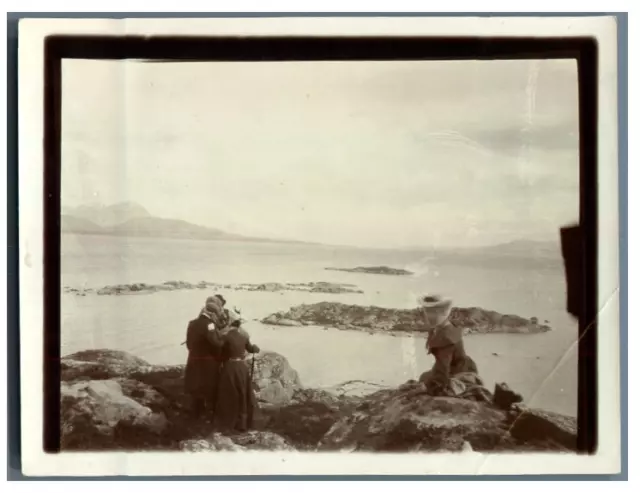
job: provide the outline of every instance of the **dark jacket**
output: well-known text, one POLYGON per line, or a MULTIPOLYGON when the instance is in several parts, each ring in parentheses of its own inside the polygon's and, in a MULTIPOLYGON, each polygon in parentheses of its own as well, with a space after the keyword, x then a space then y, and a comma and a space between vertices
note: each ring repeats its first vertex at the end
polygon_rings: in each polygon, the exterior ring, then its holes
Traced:
POLYGON ((462 341, 463 335, 463 329, 453 324, 448 319, 445 323, 437 327, 431 332, 429 334, 427 341, 427 347, 430 351, 434 349, 456 344, 462 341))
POLYGON ((244 359, 247 352, 251 353, 255 353, 259 352, 259 348, 251 343, 249 335, 242 327, 228 331, 224 336, 223 341, 222 354, 223 360, 234 359, 244 359))
POLYGON ((201 314, 197 319, 191 321, 188 326, 187 331, 186 343, 189 353, 185 373, 185 382, 186 390, 193 395, 207 399, 213 398, 217 383, 221 360, 221 341, 217 335, 217 331, 211 330, 213 326, 212 320, 201 314))

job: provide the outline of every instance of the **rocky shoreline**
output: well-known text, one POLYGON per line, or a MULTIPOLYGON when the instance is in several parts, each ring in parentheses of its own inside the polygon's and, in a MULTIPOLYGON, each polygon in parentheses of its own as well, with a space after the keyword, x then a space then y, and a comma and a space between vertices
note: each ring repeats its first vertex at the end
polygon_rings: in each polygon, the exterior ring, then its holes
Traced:
POLYGON ((361 267, 349 268, 342 268, 328 267, 324 270, 340 271, 344 272, 359 273, 386 275, 404 276, 413 275, 414 273, 410 271, 403 269, 392 268, 387 266, 379 266, 365 267, 359 266, 361 267))
MULTIPOLYGON (((335 302, 321 302, 313 304, 304 304, 293 307, 288 311, 273 313, 262 319, 262 323, 274 326, 293 326, 314 325, 335 328, 342 330, 354 330, 375 333, 397 334, 402 333, 423 333, 423 323, 419 311, 415 309, 395 309, 370 306, 351 305, 335 302)), ((453 307, 451 315, 452 321, 464 328, 466 334, 506 333, 523 334, 543 333, 552 330, 549 325, 539 323, 536 317, 528 319, 514 315, 510 315, 475 307, 469 308, 453 307)))
POLYGON ((314 293, 333 294, 353 293, 358 294, 364 293, 353 284, 322 282, 294 283, 272 283, 251 284, 247 283, 235 284, 222 284, 205 281, 194 283, 183 281, 167 281, 160 284, 136 283, 105 286, 97 289, 91 288, 77 288, 65 286, 62 292, 79 296, 94 295, 120 295, 149 294, 159 292, 183 290, 203 290, 207 289, 214 290, 250 291, 267 292, 294 291, 314 293))
POLYGON ((260 404, 255 430, 227 436, 213 431, 209 423, 192 420, 183 386, 184 366, 157 366, 124 352, 105 350, 82 351, 61 359, 61 435, 63 451, 92 450, 135 450, 232 451, 265 450, 296 451, 447 451, 475 450, 480 452, 541 451, 571 452, 575 450, 577 435, 576 419, 570 417, 528 408, 518 403, 520 399, 505 386, 496 386, 495 395, 486 389, 470 397, 434 397, 427 394, 422 382, 410 381, 398 388, 380 389, 352 381, 336 387, 349 390, 332 392, 304 387, 297 373, 283 356, 272 352, 261 353, 256 359, 254 386, 260 404), (359 387, 364 391, 354 392, 359 387))

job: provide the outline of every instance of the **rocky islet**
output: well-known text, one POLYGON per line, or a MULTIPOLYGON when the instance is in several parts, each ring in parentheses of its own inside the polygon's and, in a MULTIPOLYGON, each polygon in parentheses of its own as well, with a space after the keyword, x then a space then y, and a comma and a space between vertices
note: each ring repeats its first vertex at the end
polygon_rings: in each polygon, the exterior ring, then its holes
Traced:
POLYGON ((392 268, 387 266, 359 266, 361 267, 349 268, 328 267, 324 269, 326 270, 339 271, 352 273, 373 274, 381 275, 402 276, 410 276, 414 274, 413 272, 403 269, 396 268, 392 268))
POLYGON ((203 281, 196 283, 184 281, 167 281, 162 283, 136 283, 109 285, 98 288, 79 288, 68 286, 63 287, 64 293, 80 296, 94 295, 107 296, 145 294, 150 294, 158 292, 185 290, 220 290, 243 291, 270 292, 292 291, 329 294, 338 294, 349 293, 360 294, 364 293, 353 284, 326 282, 322 281, 302 283, 281 283, 273 282, 253 284, 248 283, 234 284, 225 284, 203 281))
MULTIPOLYGON (((288 311, 272 313, 261 320, 263 324, 274 326, 293 326, 312 325, 335 328, 343 330, 357 330, 372 333, 394 334, 423 332, 423 324, 419 310, 348 304, 331 301, 323 301, 315 303, 293 306, 288 311)), ((305 292, 313 294, 364 294, 355 284, 330 282, 282 283, 273 282, 256 284, 245 283, 237 284, 223 284, 204 281, 193 283, 185 281, 167 281, 159 284, 135 283, 105 286, 99 289, 66 287, 62 290, 66 293, 78 296, 97 295, 102 296, 139 295, 178 290, 245 291, 272 293, 290 291, 305 292)), ((525 318, 519 316, 476 307, 453 307, 451 315, 452 322, 464 327, 465 334, 504 333, 523 334, 542 333, 552 330, 547 321, 541 323, 537 317, 525 318)))
MULTIPOLYGON (((291 326, 314 325, 339 329, 391 334, 424 332, 424 325, 420 311, 416 309, 401 309, 347 304, 326 301, 317 303, 297 305, 285 312, 276 312, 262 319, 263 324, 278 326, 291 326)), ((536 318, 528 319, 516 315, 502 314, 498 312, 475 307, 468 308, 454 307, 451 313, 452 322, 464 328, 466 334, 506 333, 521 334, 543 333, 552 330, 547 324, 540 324, 536 318)))

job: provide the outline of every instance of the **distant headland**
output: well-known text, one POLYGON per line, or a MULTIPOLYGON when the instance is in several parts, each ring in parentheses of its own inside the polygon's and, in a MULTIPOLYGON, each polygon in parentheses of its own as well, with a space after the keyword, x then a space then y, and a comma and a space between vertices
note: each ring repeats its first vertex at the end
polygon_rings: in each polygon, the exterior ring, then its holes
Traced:
POLYGON ((204 240, 231 241, 244 241, 277 243, 310 244, 302 241, 272 238, 262 238, 239 235, 226 232, 220 229, 197 225, 184 220, 163 218, 151 215, 144 207, 134 202, 125 202, 106 206, 96 206, 84 205, 76 207, 66 207, 62 209, 61 222, 61 229, 62 233, 82 235, 102 235, 122 237, 135 237, 204 240))
MULTIPOLYGON (((83 235, 101 235, 117 237, 157 238, 214 241, 234 241, 317 246, 340 248, 368 249, 418 252, 457 262, 471 261, 475 262, 479 259, 496 258, 505 260, 514 259, 519 262, 521 258, 546 263, 550 260, 555 264, 562 261, 562 256, 558 245, 554 242, 523 239, 493 245, 458 248, 451 247, 415 246, 404 248, 392 248, 329 244, 325 242, 318 242, 272 237, 259 237, 230 233, 221 229, 199 225, 180 219, 164 218, 152 215, 146 208, 136 202, 123 202, 110 205, 83 205, 72 207, 63 207, 61 213, 61 232, 66 234, 83 235)), ((327 270, 339 270, 351 272, 391 275, 411 275, 411 272, 382 266, 383 267, 357 267, 349 269, 327 267, 327 270)))
POLYGON ((325 270, 341 271, 345 272, 358 273, 374 274, 387 275, 401 275, 399 276, 413 275, 413 272, 407 270, 388 267, 389 266, 372 266, 370 267, 340 268, 330 267, 325 268, 325 270))

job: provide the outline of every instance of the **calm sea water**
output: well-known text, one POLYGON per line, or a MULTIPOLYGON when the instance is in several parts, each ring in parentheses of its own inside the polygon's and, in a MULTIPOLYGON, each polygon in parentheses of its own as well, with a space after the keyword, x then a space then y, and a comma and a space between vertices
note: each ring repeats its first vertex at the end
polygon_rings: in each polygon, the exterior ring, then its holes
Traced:
MULTIPOLYGON (((523 394, 528 404, 576 416, 577 410, 577 323, 565 313, 565 285, 561 263, 529 260, 431 258, 417 252, 385 251, 289 244, 118 238, 104 236, 62 235, 62 286, 99 288, 105 285, 136 282, 159 283, 170 280, 240 283, 329 281, 355 283, 365 294, 326 294, 295 292, 276 293, 232 291, 224 294, 230 305, 241 309, 254 342, 264 349, 276 351, 286 356, 306 386, 327 387, 355 378, 387 385, 398 385, 430 368, 434 358, 425 354, 423 337, 375 335, 315 327, 267 327, 255 320, 297 304, 331 300, 348 303, 402 308, 415 306, 415 298, 422 292, 439 292, 453 297, 457 306, 475 306, 549 321, 555 331, 536 335, 514 335, 500 334, 468 336, 465 343, 487 385, 504 381, 523 394), (351 267, 362 265, 385 265, 412 270, 417 275, 408 277, 385 276, 329 271, 324 267, 351 267)), ((126 350, 153 363, 184 363, 187 351, 181 346, 188 321, 197 315, 208 291, 189 290, 125 296, 62 295, 62 355, 89 348, 106 348, 126 350)))

